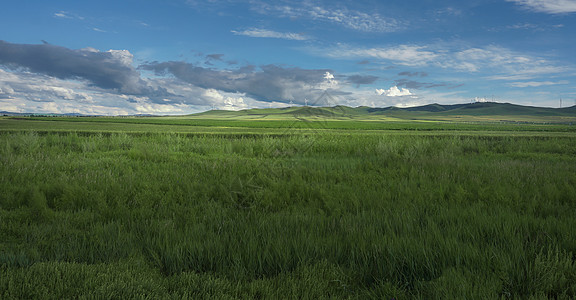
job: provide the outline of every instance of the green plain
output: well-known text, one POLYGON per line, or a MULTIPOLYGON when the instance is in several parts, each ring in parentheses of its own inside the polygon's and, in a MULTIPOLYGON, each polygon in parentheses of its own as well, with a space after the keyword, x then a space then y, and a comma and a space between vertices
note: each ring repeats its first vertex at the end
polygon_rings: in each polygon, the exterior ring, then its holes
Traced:
POLYGON ((224 119, 190 116, 184 117, 108 118, 0 118, 0 299, 236 299, 240 298, 275 299, 573 299, 576 295, 576 128, 565 122, 497 122, 351 118, 347 120, 315 116, 269 120, 224 119))

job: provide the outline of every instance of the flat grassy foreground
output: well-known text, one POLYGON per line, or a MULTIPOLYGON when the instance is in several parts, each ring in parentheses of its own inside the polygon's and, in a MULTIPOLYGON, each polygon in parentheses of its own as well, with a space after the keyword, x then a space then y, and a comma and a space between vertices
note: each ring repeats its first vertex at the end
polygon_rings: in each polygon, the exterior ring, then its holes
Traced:
POLYGON ((16 126, 0 132, 0 299, 133 298, 167 299, 237 298, 294 299, 349 298, 354 299, 445 299, 546 298, 569 299, 576 298, 576 136, 573 132, 520 134, 517 130, 492 134, 454 132, 450 134, 341 131, 269 135, 261 131, 251 135, 225 134, 227 130, 215 128, 217 135, 161 132, 49 131, 22 121, 21 131, 16 126))

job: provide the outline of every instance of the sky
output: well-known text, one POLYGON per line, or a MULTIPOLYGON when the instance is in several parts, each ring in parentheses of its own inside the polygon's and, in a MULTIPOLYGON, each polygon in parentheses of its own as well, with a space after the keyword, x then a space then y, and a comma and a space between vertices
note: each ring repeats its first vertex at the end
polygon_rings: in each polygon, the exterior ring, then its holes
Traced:
POLYGON ((547 107, 576 106, 576 0, 409 0, 397 1, 375 0, 342 1, 242 0, 103 0, 99 1, 57 0, 3 0, 0 16, 0 111, 31 113, 74 113, 96 115, 132 115, 136 114, 181 115, 216 109, 232 110, 307 105, 335 105, 385 107, 391 106, 406 107, 433 103, 448 104, 490 101, 547 107))

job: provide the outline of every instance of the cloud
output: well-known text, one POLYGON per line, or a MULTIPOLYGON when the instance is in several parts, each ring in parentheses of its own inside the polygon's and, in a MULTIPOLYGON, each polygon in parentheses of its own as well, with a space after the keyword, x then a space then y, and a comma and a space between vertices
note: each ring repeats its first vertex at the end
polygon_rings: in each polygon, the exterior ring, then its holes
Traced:
POLYGON ((408 71, 404 72, 398 73, 399 76, 418 77, 424 77, 428 76, 428 73, 424 72, 406 72, 408 71))
POLYGON ((383 95, 391 97, 407 96, 414 95, 407 89, 403 88, 399 89, 397 86, 393 86, 387 90, 383 89, 376 89, 376 93, 379 95, 383 95))
MULTIPOLYGON (((172 96, 157 98, 146 95, 137 95, 119 94, 114 91, 90 86, 85 81, 65 80, 37 73, 23 72, 10 72, 0 69, 0 83, 3 93, 0 93, 0 110, 17 112, 58 113, 75 113, 104 115, 149 114, 186 114, 208 109, 212 100, 202 96, 205 89, 185 87, 180 84, 173 84, 168 80, 155 80, 148 83, 154 87, 164 87, 180 94, 185 97, 172 96)), ((227 93, 222 94, 228 97, 227 93)))
POLYGON ((213 89, 208 89, 204 91, 202 96, 205 98, 210 99, 212 103, 215 103, 214 108, 225 110, 237 110, 246 109, 250 107, 245 102, 243 97, 238 95, 234 96, 226 95, 217 90, 213 89))
POLYGON ((272 101, 276 100, 286 102, 293 101, 298 102, 327 88, 337 88, 339 83, 334 79, 326 78, 327 74, 332 75, 332 71, 327 69, 315 69, 287 68, 274 65, 266 65, 258 67, 252 66, 247 66, 234 70, 218 70, 206 68, 184 62, 170 61, 172 62, 154 63, 140 66, 141 69, 153 71, 159 76, 166 75, 172 75, 178 79, 194 86, 206 89, 212 89, 232 93, 243 93, 259 101, 272 101))
POLYGON ((242 31, 230 31, 236 35, 248 36, 258 38, 274 38, 290 40, 306 40, 311 39, 303 34, 295 33, 284 33, 263 29, 258 29, 255 28, 242 31))
POLYGON ((88 81, 93 85, 105 89, 109 89, 128 94, 145 94, 153 92, 140 77, 140 73, 132 66, 133 56, 128 50, 111 50, 104 52, 91 48, 75 50, 49 44, 33 45, 8 43, 0 40, 0 64, 12 69, 19 69, 23 68, 31 72, 44 74, 62 79, 83 79, 88 81))
MULTIPOLYGON (((518 23, 513 25, 509 25, 503 28, 510 30, 528 30, 538 32, 548 31, 557 29, 562 28, 566 25, 562 24, 543 24, 523 23, 518 23)), ((500 31, 503 29, 497 28, 495 28, 490 30, 494 31, 500 31)))
POLYGON ((326 71, 323 77, 324 81, 323 82, 319 84, 319 89, 331 89, 339 85, 339 81, 337 80, 336 80, 334 75, 328 71, 326 71))
POLYGON ((448 8, 439 9, 435 11, 434 12, 435 16, 440 19, 440 18, 444 18, 447 16, 459 16, 463 15, 463 11, 459 9, 452 7, 446 7, 448 8))
POLYGON ((427 83, 404 79, 398 79, 400 80, 395 80, 396 87, 397 86, 401 87, 405 87, 408 89, 418 89, 427 88, 427 89, 439 87, 444 87, 453 88, 457 87, 462 86, 462 84, 458 85, 456 85, 445 83, 427 83))
POLYGON ((529 87, 533 87, 548 86, 552 85, 569 84, 569 81, 563 80, 555 82, 551 81, 542 81, 538 82, 534 81, 522 82, 516 82, 508 83, 509 86, 521 88, 529 87))
POLYGON ((323 78, 327 80, 334 80, 335 76, 334 78, 334 75, 327 71, 324 75, 323 78))
MULTIPOLYGON (((79 93, 71 89, 59 86, 37 86, 31 87, 44 96, 44 98, 36 98, 36 101, 45 102, 53 102, 49 99, 54 97, 66 100, 71 100, 86 101, 90 102, 93 98, 86 93, 79 93)), ((30 100, 34 100, 34 98, 29 98, 30 100)))
POLYGON ((559 14, 572 13, 576 12, 576 0, 506 0, 506 1, 515 3, 528 9, 538 12, 553 14, 559 14))
POLYGON ((322 55, 334 58, 374 58, 376 59, 392 61, 405 66, 425 66, 436 60, 441 55, 439 54, 427 49, 423 46, 402 45, 393 47, 381 48, 355 48, 343 45, 335 49, 315 51, 322 55))
POLYGON ((207 59, 221 61, 224 55, 225 54, 208 54, 210 55, 206 55, 206 57, 207 59))
POLYGON ((58 12, 54 14, 55 17, 62 18, 72 18, 69 16, 64 12, 58 12))
POLYGON ((64 19, 73 19, 84 20, 85 18, 76 14, 65 11, 61 11, 54 13, 53 17, 64 19))
MULTIPOLYGON (((569 69, 565 66, 560 66, 546 59, 523 54, 501 47, 493 45, 481 48, 458 48, 442 45, 400 45, 388 47, 378 47, 370 48, 352 47, 348 45, 338 45, 338 46, 324 49, 314 48, 309 49, 313 54, 338 59, 356 59, 371 58, 375 63, 386 64, 391 63, 404 66, 421 68, 428 67, 433 67, 471 73, 490 72, 498 76, 504 76, 526 74, 533 76, 564 72, 569 69)), ((408 76, 413 74, 403 72, 399 74, 408 76)), ((419 73, 414 74, 424 75, 419 73)))
POLYGON ((379 77, 370 75, 350 75, 352 76, 347 76, 347 81, 352 84, 356 85, 357 88, 360 85, 365 85, 374 83, 379 77))
MULTIPOLYGON (((15 91, 14 90, 8 83, 0 81, 0 99, 11 99, 15 91)), ((0 79, 2 79, 2 76, 0 76, 0 79)), ((1 71, 0 74, 1 75, 2 75, 1 71)))
POLYGON ((317 3, 305 1, 294 5, 289 3, 279 4, 273 4, 263 1, 252 1, 253 9, 262 14, 271 15, 294 19, 304 19, 330 23, 338 25, 354 30, 364 32, 393 32, 397 31, 402 27, 399 21, 395 19, 386 17, 374 12, 368 13, 352 10, 345 8, 331 8, 322 6, 317 3))

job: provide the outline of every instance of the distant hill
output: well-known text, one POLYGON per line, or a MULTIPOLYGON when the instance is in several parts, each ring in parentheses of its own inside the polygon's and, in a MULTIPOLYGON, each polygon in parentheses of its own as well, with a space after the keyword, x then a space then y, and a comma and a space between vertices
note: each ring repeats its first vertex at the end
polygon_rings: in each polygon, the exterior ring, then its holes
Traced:
POLYGON ((485 116, 515 117, 522 116, 526 118, 533 117, 576 117, 576 106, 561 108, 548 108, 518 105, 507 103, 485 102, 476 102, 478 103, 445 105, 437 104, 430 104, 422 106, 402 108, 397 107, 373 108, 363 106, 354 108, 346 106, 322 107, 314 107, 308 106, 280 108, 258 109, 253 109, 238 111, 223 111, 219 110, 209 111, 198 114, 189 115, 193 117, 201 117, 208 118, 212 117, 221 118, 235 118, 239 117, 250 118, 282 118, 287 116, 300 117, 353 118, 366 118, 373 119, 379 116, 384 116, 395 117, 405 119, 411 119, 418 118, 429 119, 463 117, 487 117, 485 116))
POLYGON ((21 113, 4 111, 0 111, 0 116, 57 116, 68 117, 83 116, 82 114, 74 113, 59 114, 45 113, 21 113))
MULTIPOLYGON (((401 108, 397 107, 374 108, 365 106, 351 107, 341 105, 330 107, 298 106, 279 108, 246 109, 238 111, 214 110, 183 116, 165 116, 170 118, 197 119, 256 120, 283 120, 306 119, 350 120, 367 121, 400 121, 404 120, 417 121, 450 121, 509 122, 576 123, 576 106, 561 108, 549 108, 517 105, 508 103, 484 102, 477 103, 444 105, 435 103, 421 106, 401 108)), ((41 114, 0 112, 0 115, 17 116, 59 116, 63 117, 82 116, 78 114, 41 114)), ((150 115, 134 115, 130 117, 162 117, 150 115)))

